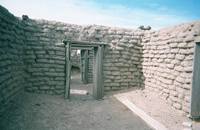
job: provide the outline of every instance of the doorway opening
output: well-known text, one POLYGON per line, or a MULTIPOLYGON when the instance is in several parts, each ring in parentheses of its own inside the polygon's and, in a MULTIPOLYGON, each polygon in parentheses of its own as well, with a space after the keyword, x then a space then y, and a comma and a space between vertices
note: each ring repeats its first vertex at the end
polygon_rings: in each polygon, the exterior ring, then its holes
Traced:
POLYGON ((93 68, 93 61, 94 63, 92 52, 93 52, 92 48, 91 50, 85 49, 73 49, 72 47, 71 52, 71 73, 70 90, 70 96, 74 99, 84 99, 84 100, 92 97, 93 93, 92 89, 94 85, 93 82, 92 78, 93 78, 92 72, 93 68))
POLYGON ((71 94, 74 92, 83 93, 91 93, 95 100, 96 99, 102 99, 103 95, 104 88, 103 81, 103 54, 105 46, 105 44, 94 42, 72 41, 67 40, 62 42, 65 44, 65 72, 65 99, 69 99, 71 94), (78 71, 77 67, 73 66, 72 58, 75 50, 77 50, 75 54, 79 54, 79 75, 75 72, 78 71), (73 91, 72 87, 78 89, 74 90, 73 91), (82 91, 80 90, 84 90, 87 92, 82 91))

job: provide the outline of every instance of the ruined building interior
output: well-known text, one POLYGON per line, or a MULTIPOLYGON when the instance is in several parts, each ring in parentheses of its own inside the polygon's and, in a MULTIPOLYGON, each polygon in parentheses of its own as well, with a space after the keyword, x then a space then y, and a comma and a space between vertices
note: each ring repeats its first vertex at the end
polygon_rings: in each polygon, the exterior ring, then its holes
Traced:
MULTIPOLYGON (((116 111, 115 117, 107 116, 102 120, 108 127, 99 125, 101 121, 98 123, 77 126, 78 123, 87 122, 84 119, 80 122, 74 121, 89 116, 94 120, 97 118, 103 117, 105 113, 110 114, 106 110, 112 109, 117 111, 116 104, 102 108, 104 103, 108 105, 113 103, 108 98, 114 93, 125 91, 143 90, 148 93, 155 93, 159 99, 161 99, 176 113, 178 113, 187 118, 195 119, 200 117, 200 21, 182 24, 154 31, 153 29, 128 29, 95 25, 84 26, 53 21, 32 19, 31 16, 16 17, 5 8, 0 5, 0 116, 0 126, 2 130, 26 129, 35 130, 57 129, 61 130, 68 129, 93 129, 92 125, 97 127, 99 130, 103 127, 110 130, 119 128, 126 129, 117 123, 111 127, 108 122, 119 118, 116 111), (81 111, 81 107, 85 113, 71 117, 67 115, 69 111, 81 111), (104 114, 97 116, 94 114, 102 110, 104 114), (95 108, 93 115, 90 115, 93 108, 95 108), (88 109, 88 102, 92 104, 88 109), (38 114, 39 109, 44 110, 38 114), (64 112, 58 113, 57 109, 64 112), (76 95, 77 92, 82 94, 76 95), (80 100, 83 102, 81 106, 80 100)), ((134 120, 141 126, 148 128, 145 123, 134 120)), ((137 128, 137 125, 126 125, 127 129, 137 128)), ((132 121, 124 119, 120 123, 128 124, 132 121)), ((129 117, 131 114, 125 111, 123 116, 129 117)))

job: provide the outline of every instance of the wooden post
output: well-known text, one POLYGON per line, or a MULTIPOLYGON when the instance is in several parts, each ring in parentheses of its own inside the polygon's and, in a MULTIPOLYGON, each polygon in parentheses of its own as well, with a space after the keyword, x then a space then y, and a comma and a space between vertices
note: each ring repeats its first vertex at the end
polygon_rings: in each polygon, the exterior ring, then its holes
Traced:
POLYGON ((65 94, 64 95, 65 99, 69 99, 70 97, 70 87, 71 73, 71 62, 70 58, 71 54, 71 46, 69 41, 66 41, 65 44, 65 94))
POLYGON ((94 98, 98 100, 103 98, 104 93, 103 95, 104 90, 103 85, 104 87, 103 82, 104 82, 103 79, 103 56, 104 46, 99 45, 98 48, 93 49, 96 51, 95 54, 95 61, 96 61, 95 65, 94 69, 95 67, 95 73, 94 77, 95 79, 93 93, 94 98))
POLYGON ((84 50, 81 50, 80 56, 80 60, 81 66, 80 65, 81 75, 81 81, 84 82, 84 50))
POLYGON ((200 100, 199 102, 200 96, 200 43, 196 43, 194 56, 193 69, 192 87, 191 94, 191 103, 190 116, 195 119, 196 118, 200 118, 200 100))
POLYGON ((88 55, 88 50, 81 50, 81 79, 84 84, 87 84, 88 82, 88 70, 89 66, 88 68, 89 64, 88 55))
POLYGON ((88 57, 88 50, 86 50, 85 53, 85 59, 84 57, 85 61, 84 59, 85 65, 84 67, 85 71, 85 75, 84 73, 85 79, 84 83, 87 84, 88 82, 88 70, 89 66, 88 68, 89 63, 87 62, 89 62, 88 57))

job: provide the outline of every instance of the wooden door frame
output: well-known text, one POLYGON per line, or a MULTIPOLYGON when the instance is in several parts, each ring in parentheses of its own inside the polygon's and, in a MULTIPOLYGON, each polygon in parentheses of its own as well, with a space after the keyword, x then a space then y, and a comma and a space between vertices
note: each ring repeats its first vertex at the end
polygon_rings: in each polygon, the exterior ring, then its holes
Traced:
POLYGON ((195 48, 193 64, 193 69, 192 84, 191 93, 190 110, 190 117, 194 119, 200 118, 200 104, 198 96, 200 92, 200 66, 199 67, 200 61, 200 54, 199 56, 200 50, 200 42, 196 42, 195 44, 195 48))
POLYGON ((94 83, 93 92, 93 97, 98 100, 98 99, 102 99, 102 98, 104 94, 104 89, 103 85, 104 87, 103 74, 103 58, 104 46, 100 45, 98 47, 94 47, 94 62, 95 64, 93 66, 94 69, 93 70, 94 83))
POLYGON ((71 45, 69 41, 68 40, 65 44, 65 82, 64 97, 67 99, 71 98, 70 97, 70 87, 71 73, 71 51, 70 53, 71 49, 71 45))
POLYGON ((78 41, 64 40, 63 42, 65 45, 65 82, 65 90, 64 95, 65 99, 69 99, 70 97, 70 89, 71 71, 71 58, 70 60, 71 53, 71 49, 90 49, 92 48, 95 52, 95 63, 93 67, 94 67, 93 74, 94 74, 93 85, 94 83, 93 92, 93 97, 97 100, 102 99, 104 94, 103 95, 104 90, 104 86, 103 81, 104 83, 103 76, 103 57, 104 49, 106 44, 98 42, 79 41, 78 41))
POLYGON ((81 62, 81 78, 83 83, 86 84, 88 83, 88 68, 89 62, 88 64, 89 60, 88 62, 88 55, 89 57, 88 53, 88 49, 81 49, 81 54, 80 52, 81 56, 81 59, 80 57, 81 62), (84 60, 85 61, 82 61, 82 57, 84 60), (83 67, 82 65, 83 63, 84 65, 83 67), (83 53, 83 57, 82 55, 83 53))

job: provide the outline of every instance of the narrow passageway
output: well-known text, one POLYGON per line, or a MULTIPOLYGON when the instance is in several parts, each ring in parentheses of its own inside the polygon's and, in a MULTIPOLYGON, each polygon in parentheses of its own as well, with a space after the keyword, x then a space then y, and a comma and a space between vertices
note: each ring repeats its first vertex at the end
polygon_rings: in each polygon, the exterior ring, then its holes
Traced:
POLYGON ((85 90, 89 91, 89 95, 73 95, 72 93, 70 100, 66 100, 61 96, 49 95, 41 94, 23 93, 20 97, 15 99, 12 106, 4 115, 0 117, 0 130, 151 130, 151 128, 144 123, 140 118, 136 116, 124 106, 119 102, 110 94, 105 95, 104 99, 99 101, 92 99, 92 84, 84 84, 81 82, 79 73, 72 73, 72 77, 71 88, 85 90))
POLYGON ((196 119, 200 119, 200 36, 200 15, 197 10, 200 3, 190 1, 178 3, 179 2, 171 3, 153 2, 157 7, 152 6, 152 2, 146 4, 144 0, 136 3, 119 0, 110 2, 96 1, 65 1, 44 2, 35 0, 30 2, 24 2, 20 4, 20 0, 12 1, 8 2, 0 2, 0 130, 147 130, 151 129, 166 130, 164 129, 174 130, 186 128, 195 130, 197 122, 196 119), (167 12, 159 9, 168 6, 176 12, 171 11, 169 18, 167 12), (174 6, 183 5, 185 12, 181 15, 182 10, 174 6), (143 11, 142 15, 137 15, 136 8, 143 11), (180 25, 174 25, 179 21, 180 25), (39 8, 41 4, 46 5, 39 8), (100 14, 97 12, 105 12, 100 14), (162 19, 156 19, 158 17, 162 19))
POLYGON ((80 90, 87 91, 87 94, 80 94, 72 93, 70 94, 70 98, 71 100, 76 99, 84 100, 87 99, 93 99, 92 94, 93 94, 92 91, 94 90, 92 90, 94 86, 93 87, 93 83, 84 84, 81 80, 81 78, 80 69, 76 68, 73 68, 71 73, 71 77, 70 86, 71 91, 75 90, 75 91, 77 90, 78 91, 80 90))

